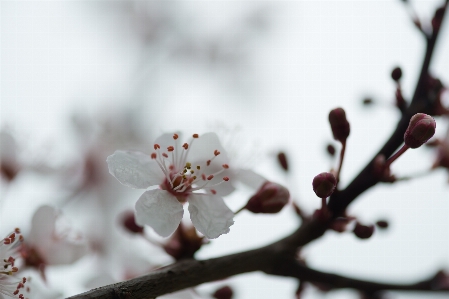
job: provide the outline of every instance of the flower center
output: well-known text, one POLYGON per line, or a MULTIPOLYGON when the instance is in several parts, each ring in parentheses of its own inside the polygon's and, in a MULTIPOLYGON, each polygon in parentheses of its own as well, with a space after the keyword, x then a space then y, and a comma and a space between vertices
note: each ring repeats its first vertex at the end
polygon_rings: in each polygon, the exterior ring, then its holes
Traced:
POLYGON ((193 134, 190 143, 184 143, 180 148, 178 141, 178 134, 173 134, 174 145, 167 146, 167 151, 163 151, 158 143, 154 145, 155 152, 151 153, 151 158, 157 162, 165 177, 164 182, 160 185, 161 189, 168 191, 172 194, 182 203, 187 202, 187 197, 195 191, 202 190, 203 193, 208 191, 213 194, 216 194, 214 187, 220 185, 221 183, 229 181, 229 177, 224 177, 220 182, 211 181, 217 176, 230 167, 226 164, 221 165, 221 169, 215 172, 210 171, 213 160, 221 153, 214 149, 213 156, 194 166, 187 160, 190 149, 195 139, 199 138, 198 134, 193 134))

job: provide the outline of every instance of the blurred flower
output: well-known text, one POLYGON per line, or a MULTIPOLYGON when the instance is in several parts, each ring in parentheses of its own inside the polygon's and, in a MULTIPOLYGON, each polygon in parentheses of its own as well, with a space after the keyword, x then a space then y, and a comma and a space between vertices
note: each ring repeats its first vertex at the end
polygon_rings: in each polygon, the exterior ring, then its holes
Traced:
POLYGON ((44 270, 46 265, 53 265, 70 264, 76 261, 87 253, 87 242, 78 234, 73 232, 66 224, 61 222, 60 213, 54 208, 50 206, 41 206, 35 213, 32 219, 31 230, 29 236, 23 244, 21 249, 21 253, 25 260, 25 265, 39 269, 44 278, 44 270))
POLYGON ((133 188, 144 189, 156 185, 161 188, 145 191, 136 204, 136 222, 141 225, 146 224, 150 226, 161 236, 167 237, 175 231, 183 216, 183 209, 182 204, 188 201, 191 220, 195 227, 208 238, 212 239, 229 232, 229 228, 233 223, 234 214, 226 205, 221 197, 232 192, 234 188, 226 182, 230 179, 222 174, 229 168, 227 157, 219 142, 218 137, 213 133, 207 133, 200 137, 195 133, 189 143, 179 144, 179 134, 165 134, 155 140, 154 151, 150 156, 140 152, 122 151, 117 151, 107 158, 110 173, 126 186, 133 188))

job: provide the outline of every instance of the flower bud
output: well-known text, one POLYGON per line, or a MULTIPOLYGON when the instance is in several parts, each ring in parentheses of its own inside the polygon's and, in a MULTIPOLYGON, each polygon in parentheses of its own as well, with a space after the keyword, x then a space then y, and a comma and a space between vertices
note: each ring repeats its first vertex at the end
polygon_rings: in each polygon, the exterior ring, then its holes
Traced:
POLYGON ((143 233, 144 228, 138 225, 135 221, 135 219, 134 212, 130 211, 126 212, 125 212, 122 218, 122 224, 127 231, 134 234, 139 234, 143 233))
POLYGON ((260 187, 256 194, 251 197, 245 207, 248 210, 254 213, 277 213, 288 203, 290 195, 288 190, 284 187, 278 184, 271 182, 267 181, 260 187))
POLYGON ((334 139, 339 141, 343 143, 345 142, 350 133, 350 126, 348 120, 347 122, 345 111, 341 108, 336 108, 329 113, 329 120, 334 139))
POLYGON ((328 153, 331 157, 334 157, 336 151, 334 146, 332 144, 328 144, 326 149, 328 153))
POLYGON ((416 113, 411 119, 408 127, 404 135, 404 141, 407 146, 411 148, 417 148, 426 142, 435 134, 436 124, 434 119, 430 116, 426 114, 420 113, 416 113))
POLYGON ((326 198, 330 196, 334 191, 336 187, 337 183, 335 176, 330 173, 324 172, 314 177, 314 178, 312 183, 313 189, 317 196, 321 198, 326 198))
POLYGON ((233 292, 232 288, 228 286, 224 286, 216 290, 213 295, 213 298, 220 299, 232 299, 233 297, 233 292))
POLYGON ((284 152, 279 152, 277 156, 279 164, 285 171, 288 171, 289 167, 288 168, 288 163, 286 155, 284 152))
POLYGON ((401 79, 402 75, 402 71, 400 67, 395 67, 397 68, 394 68, 391 74, 391 78, 395 81, 397 82, 401 79))
POLYGON ((191 226, 186 226, 181 223, 180 224, 167 243, 163 245, 163 249, 170 255, 177 260, 188 259, 193 259, 195 254, 203 245, 208 243, 207 238, 198 236, 195 227, 191 226))
POLYGON ((385 220, 380 220, 376 222, 376 226, 381 229, 387 229, 389 225, 389 223, 385 220))
POLYGON ((371 237, 373 235, 374 231, 374 226, 372 225, 369 226, 363 225, 358 222, 357 222, 355 227, 353 231, 356 236, 361 239, 367 239, 371 237))
POLYGON ((431 23, 432 23, 432 28, 433 26, 434 31, 438 31, 440 29, 443 18, 445 11, 446 7, 444 6, 437 9, 431 23))
POLYGON ((368 98, 364 98, 362 102, 363 105, 368 106, 373 104, 374 102, 372 98, 366 97, 368 98))

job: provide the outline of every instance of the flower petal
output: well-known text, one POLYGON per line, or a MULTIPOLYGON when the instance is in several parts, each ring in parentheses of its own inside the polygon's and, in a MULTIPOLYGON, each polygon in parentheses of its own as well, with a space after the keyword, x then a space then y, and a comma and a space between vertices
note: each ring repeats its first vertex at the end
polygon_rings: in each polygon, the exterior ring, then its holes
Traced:
POLYGON ((214 151, 217 150, 221 153, 215 157, 211 164, 211 165, 216 165, 220 167, 224 164, 228 164, 229 160, 227 154, 225 150, 222 146, 216 133, 209 132, 199 136, 199 138, 194 141, 189 152, 187 159, 187 161, 192 163, 194 165, 200 164, 201 165, 205 164, 208 160, 214 158, 214 151))
POLYGON ((259 189, 267 180, 267 179, 251 170, 245 169, 239 169, 236 175, 236 179, 240 182, 251 188, 255 190, 259 189))
POLYGON ((128 187, 140 189, 145 189, 151 186, 161 184, 164 180, 164 174, 157 164, 150 156, 140 152, 126 151, 117 151, 112 155, 110 155, 107 159, 110 174, 112 174, 119 182, 128 187))
POLYGON ((48 243, 52 236, 55 230, 55 224, 58 213, 56 209, 47 205, 45 205, 38 208, 34 214, 32 218, 31 226, 31 230, 28 239, 27 237, 27 242, 35 246, 39 246, 48 243))
POLYGON ((73 263, 85 255, 88 251, 88 246, 84 239, 77 240, 75 239, 57 238, 53 238, 44 248, 39 248, 41 254, 45 257, 45 261, 50 265, 67 265, 73 263))
POLYGON ((225 234, 229 232, 229 228, 234 222, 233 220, 234 214, 226 205, 221 197, 217 195, 191 195, 188 200, 189 202, 189 207, 190 217, 195 228, 207 237, 207 238, 212 239, 216 238, 222 234, 225 234))
POLYGON ((164 190, 157 189, 144 192, 136 203, 135 208, 136 223, 140 225, 150 225, 157 233, 163 237, 168 237, 174 232, 179 225, 184 213, 182 204, 170 193, 164 190))

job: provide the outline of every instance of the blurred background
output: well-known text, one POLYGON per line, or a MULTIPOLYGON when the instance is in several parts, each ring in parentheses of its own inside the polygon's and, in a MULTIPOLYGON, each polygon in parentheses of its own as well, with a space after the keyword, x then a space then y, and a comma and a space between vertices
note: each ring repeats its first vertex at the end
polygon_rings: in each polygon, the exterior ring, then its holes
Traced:
MULTIPOLYGON (((321 205, 311 187, 312 177, 337 165, 337 159, 329 157, 325 147, 330 143, 335 145, 327 119, 330 110, 337 107, 345 108, 351 128, 341 179, 341 186, 346 186, 379 149, 401 117, 395 105, 395 83, 389 75, 396 65, 402 68, 401 88, 406 100, 412 97, 425 49, 425 40, 411 20, 411 10, 401 1, 140 1, 1 1, 1 63, 0 114, 2 172, 2 179, 0 205, 0 232, 5 235, 15 227, 21 227, 26 237, 32 230, 31 219, 40 205, 49 204, 61 211, 70 226, 88 240, 90 253, 67 265, 47 265, 46 286, 67 297, 99 285, 143 274, 152 268, 170 263, 172 259, 159 247, 147 241, 163 242, 147 227, 144 238, 127 233, 120 222, 123 212, 132 209, 141 192, 123 186, 107 173, 106 157, 119 149, 132 149, 150 153, 153 142, 161 133, 182 131, 187 134, 217 131, 235 166, 250 168, 289 188, 294 201, 310 213, 321 205), (283 150, 289 158, 290 170, 287 176, 277 164, 275 155, 283 150), (373 105, 362 105, 366 98, 373 99, 373 105)), ((301 252, 311 267, 354 277, 392 282, 407 282, 429 277, 439 269, 449 269, 449 189, 446 169, 437 169, 427 175, 409 181, 379 185, 363 194, 348 210, 366 224, 385 219, 390 223, 388 230, 378 231, 369 240, 359 240, 350 232, 341 234, 331 231, 301 252)), ((195 257, 209 258, 262 246, 290 234, 300 221, 290 206, 275 215, 255 215, 245 211, 237 216, 229 234, 223 235, 201 249, 195 257)), ((297 280, 267 276, 261 273, 251 273, 198 287, 196 291, 205 298, 223 285, 232 286, 236 298, 294 298, 297 280)), ((423 148, 406 152, 392 167, 398 177, 427 172, 435 159, 435 149, 423 148)), ((432 74, 445 84, 449 82, 449 23, 446 17, 431 67, 432 74)), ((443 1, 411 1, 425 29, 429 28, 433 13, 443 1)), ((325 293, 309 285, 302 294, 304 298, 360 298, 358 293, 345 290, 325 293)), ((243 189, 225 199, 233 211, 244 205, 252 191, 243 189)), ((390 293, 388 298, 447 298, 443 295, 399 293, 390 293)), ((436 136, 444 138, 448 125, 447 119, 438 117, 436 136)), ((449 105, 447 92, 442 98, 449 105)))

